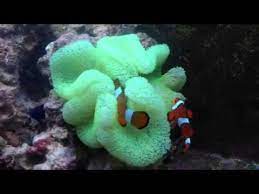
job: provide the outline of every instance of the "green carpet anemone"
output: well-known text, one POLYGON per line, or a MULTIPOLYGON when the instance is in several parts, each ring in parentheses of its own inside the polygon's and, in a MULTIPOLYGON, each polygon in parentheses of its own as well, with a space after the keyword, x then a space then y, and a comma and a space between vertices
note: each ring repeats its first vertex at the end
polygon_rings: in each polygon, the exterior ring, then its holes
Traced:
POLYGON ((162 75, 161 68, 165 62, 170 53, 169 47, 165 44, 158 44, 145 49, 142 45, 137 35, 133 34, 118 36, 110 36, 104 37, 98 41, 95 46, 86 40, 79 40, 71 43, 57 50, 50 59, 50 66, 51 76, 56 94, 66 101, 62 110, 64 120, 68 123, 76 127, 79 139, 86 145, 92 148, 104 148, 115 157, 131 166, 142 167, 152 164, 156 162, 163 157, 171 147, 170 132, 170 127, 167 121, 167 114, 170 110, 172 105, 172 99, 176 97, 184 99, 184 96, 180 92, 186 81, 186 77, 184 69, 180 67, 176 67, 171 69, 166 73, 162 75), (125 89, 125 94, 127 98, 127 106, 135 110, 146 111, 150 117, 148 125, 142 130, 137 129, 130 125, 123 127, 118 123, 117 116, 117 101, 114 92, 115 88, 113 80, 119 80, 125 89))

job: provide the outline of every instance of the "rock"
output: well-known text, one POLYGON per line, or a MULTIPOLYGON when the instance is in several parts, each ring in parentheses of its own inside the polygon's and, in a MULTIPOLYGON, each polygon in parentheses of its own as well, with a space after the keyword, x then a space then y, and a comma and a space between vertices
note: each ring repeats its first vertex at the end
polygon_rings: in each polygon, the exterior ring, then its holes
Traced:
POLYGON ((0 164, 1 168, 8 169, 8 168, 15 169, 23 169, 23 161, 26 160, 26 152, 29 147, 27 143, 26 145, 25 143, 18 147, 14 147, 9 145, 5 146, 2 150, 2 153, 0 157, 0 164))
POLYGON ((61 127, 56 126, 52 128, 38 134, 33 137, 32 144, 31 146, 25 143, 20 146, 16 147, 10 145, 6 145, 5 139, 0 142, 3 147, 1 151, 0 160, 0 167, 6 169, 6 168, 17 169, 28 169, 26 170, 35 169, 42 170, 46 169, 51 170, 66 170, 75 168, 76 156, 74 145, 69 142, 66 145, 62 142, 69 137, 67 130, 61 127))
POLYGON ((1 37, 6 36, 10 34, 11 34, 15 33, 16 25, 14 24, 0 24, 0 35, 1 37))
POLYGON ((222 156, 219 154, 214 154, 196 150, 195 149, 191 149, 187 154, 183 155, 175 155, 170 157, 167 161, 163 161, 157 166, 152 166, 151 169, 158 169, 177 170, 248 170, 249 168, 249 162, 240 159, 232 158, 226 158, 222 156))
POLYGON ((47 162, 44 163, 35 165, 33 168, 33 170, 52 170, 51 167, 51 165, 47 162))
POLYGON ((103 150, 97 150, 95 151, 90 151, 90 153, 88 156, 86 164, 85 169, 90 170, 114 170, 125 169, 127 168, 126 165, 115 158, 112 157, 107 151, 103 150))
POLYGON ((13 86, 18 83, 17 82, 19 77, 18 74, 18 67, 20 58, 21 50, 16 44, 15 41, 0 38, 0 82, 7 85, 13 86))
POLYGON ((61 127, 55 126, 57 127, 54 127, 51 131, 51 133, 50 133, 52 137, 57 139, 62 140, 68 138, 68 131, 61 127))
POLYGON ((232 159, 225 159, 223 160, 219 163, 221 167, 222 170, 232 170, 236 169, 236 164, 234 160, 232 159))
MULTIPOLYGON (((77 40, 81 40, 83 39, 88 40, 94 44, 95 44, 97 40, 101 39, 102 37, 107 36, 121 35, 126 34, 135 33, 138 24, 124 25, 125 24, 117 25, 111 25, 93 24, 89 25, 83 24, 72 24, 64 26, 60 25, 51 25, 51 27, 54 33, 59 38, 53 42, 49 43, 46 47, 47 55, 50 57, 51 54, 59 48, 65 46, 65 45, 77 40)), ((143 40, 144 39, 150 38, 144 33, 139 33, 143 40)))
POLYGON ((13 132, 9 131, 6 131, 5 133, 6 139, 8 143, 9 144, 15 147, 16 147, 20 144, 20 140, 18 136, 13 132))
POLYGON ((63 34, 70 32, 79 33, 83 33, 87 25, 88 24, 71 24, 63 25, 57 24, 54 24, 50 25, 51 30, 56 37, 60 37, 63 34))
MULTIPOLYGON (((29 72, 32 70, 27 67, 34 67, 31 63, 33 57, 32 54, 37 53, 35 49, 38 45, 40 40, 38 37, 38 32, 41 25, 29 25, 15 24, 13 25, 0 25, 0 131, 5 130, 9 130, 18 131, 30 122, 29 121, 28 108, 34 107, 35 103, 30 99, 33 94, 26 94, 26 90, 32 87, 33 84, 26 84, 29 83, 33 83, 32 81, 23 82, 27 80, 27 76, 33 76, 34 72, 29 72)), ((39 87, 41 83, 33 82, 39 87)), ((24 133, 27 130, 23 130, 24 133)))
POLYGON ((2 150, 2 154, 3 152, 2 156, 20 156, 26 153, 26 151, 28 148, 29 147, 28 144, 22 144, 21 146, 17 147, 15 147, 8 145, 2 150))
POLYGON ((3 128, 5 123, 10 122, 12 118, 13 118, 15 114, 14 99, 14 92, 13 92, 15 88, 11 87, 1 84, 0 91, 0 128, 3 128))
POLYGON ((65 147, 58 143, 54 143, 48 146, 49 151, 46 155, 46 160, 44 163, 38 164, 33 167, 34 170, 66 170, 70 169, 74 167, 73 163, 74 163, 76 158, 75 153, 73 148, 71 148, 65 147))
POLYGON ((7 143, 7 142, 4 138, 0 136, 0 148, 4 147, 7 143))
POLYGON ((63 140, 68 138, 68 134, 67 130, 63 128, 58 126, 54 126, 53 128, 49 129, 46 131, 41 133, 33 138, 33 144, 34 150, 29 154, 33 154, 44 153, 45 155, 45 162, 38 164, 37 164, 32 168, 35 169, 43 169, 41 170, 48 169, 58 169, 60 170, 65 169, 63 170, 74 168, 74 164, 76 159, 75 151, 73 145, 71 144, 65 145, 63 144, 63 140), (41 142, 47 142, 43 144, 41 142), (42 149, 45 152, 41 152, 42 149), (44 148, 41 146, 45 146, 44 148))
POLYGON ((145 49, 146 48, 147 48, 156 44, 157 44, 157 41, 152 38, 145 33, 141 32, 142 33, 138 32, 137 34, 140 39, 141 42, 145 49))
POLYGON ((212 158, 214 158, 218 160, 223 160, 224 159, 221 155, 213 153, 213 154, 208 155, 212 158))
POLYGON ((250 165, 250 170, 259 170, 259 164, 253 164, 252 168, 250 165))
POLYGON ((53 46, 54 47, 52 51, 51 49, 52 53, 54 50, 54 52, 58 49, 72 42, 79 40, 85 40, 92 41, 89 39, 91 39, 89 35, 88 34, 84 34, 78 35, 78 34, 73 32, 69 32, 69 33, 64 34, 58 38, 55 42, 52 43, 54 43, 53 46))
POLYGON ((28 117, 23 111, 22 107, 21 107, 16 104, 16 100, 17 88, 12 86, 8 86, 0 83, 0 131, 4 129, 7 130, 16 130, 24 125, 27 121, 28 117))
POLYGON ((37 143, 37 142, 41 140, 50 139, 51 135, 51 134, 47 132, 43 132, 35 136, 34 137, 32 143, 33 145, 37 143))
POLYGON ((44 104, 44 108, 46 117, 47 124, 50 128, 51 127, 54 125, 59 125, 61 126, 65 124, 63 119, 61 109, 64 103, 65 102, 54 94, 54 91, 50 91, 50 92, 49 96, 44 104))
POLYGON ((56 140, 57 141, 61 141, 66 138, 68 138, 68 132, 67 130, 63 128, 58 126, 55 126, 49 130, 43 132, 35 136, 34 137, 32 143, 35 144, 39 141, 45 139, 51 139, 51 138, 56 140))
POLYGON ((72 24, 64 25, 52 24, 54 25, 50 25, 51 30, 52 30, 56 37, 58 37, 65 33, 70 32, 74 32, 80 34, 89 34, 90 36, 97 37, 126 34, 135 32, 135 29, 140 25, 138 24, 72 24))

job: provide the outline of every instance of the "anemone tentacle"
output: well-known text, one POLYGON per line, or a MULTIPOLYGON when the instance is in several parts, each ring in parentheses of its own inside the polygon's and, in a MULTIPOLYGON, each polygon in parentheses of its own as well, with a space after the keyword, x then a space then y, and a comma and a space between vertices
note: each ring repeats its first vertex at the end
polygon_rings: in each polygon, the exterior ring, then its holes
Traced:
POLYGON ((138 37, 134 34, 104 37, 98 41, 95 48, 89 41, 83 40, 77 41, 69 44, 55 52, 50 59, 50 68, 54 89, 58 95, 67 101, 62 109, 64 120, 68 123, 76 127, 78 136, 81 141, 88 146, 94 148, 98 148, 103 147, 114 156, 128 164, 134 166, 146 166, 155 163, 167 152, 171 145, 169 124, 167 121, 167 113, 170 109, 172 98, 177 97, 184 98, 184 96, 179 92, 186 82, 186 76, 184 71, 181 67, 173 68, 163 75, 161 73, 161 68, 170 53, 169 47, 165 44, 155 45, 146 49, 142 46, 138 37), (130 125, 122 128, 117 119, 117 100, 114 94, 115 87, 113 81, 118 78, 125 90, 125 94, 127 98, 127 107, 131 108, 137 111, 145 111, 150 117, 149 124, 141 131, 130 125))

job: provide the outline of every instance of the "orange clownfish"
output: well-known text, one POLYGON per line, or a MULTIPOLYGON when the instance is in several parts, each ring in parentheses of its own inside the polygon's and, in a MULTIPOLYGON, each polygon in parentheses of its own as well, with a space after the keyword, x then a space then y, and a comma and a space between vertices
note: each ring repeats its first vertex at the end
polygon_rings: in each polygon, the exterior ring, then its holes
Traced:
POLYGON ((118 79, 117 78, 114 82, 115 86, 115 95, 117 99, 117 107, 118 117, 118 121, 120 124, 120 125, 124 127, 129 123, 139 129, 145 128, 148 125, 149 121, 149 117, 147 113, 143 111, 135 111, 131 109, 127 108, 127 98, 121 85, 118 79))

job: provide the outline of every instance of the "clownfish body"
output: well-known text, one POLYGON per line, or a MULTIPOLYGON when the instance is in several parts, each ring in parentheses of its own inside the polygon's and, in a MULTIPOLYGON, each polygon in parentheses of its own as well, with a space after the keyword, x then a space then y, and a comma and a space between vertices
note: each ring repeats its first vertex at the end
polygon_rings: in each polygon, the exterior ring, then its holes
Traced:
POLYGON ((120 124, 120 125, 124 127, 129 123, 135 127, 139 129, 145 128, 148 125, 149 121, 149 117, 147 113, 143 111, 135 111, 131 109, 127 108, 127 98, 121 85, 118 79, 117 78, 114 82, 115 86, 115 95, 117 99, 117 107, 118 117, 118 121, 120 124))
POLYGON ((168 121, 173 124, 173 126, 174 128, 178 126, 180 130, 180 134, 181 134, 178 140, 176 140, 174 147, 174 151, 177 151, 177 147, 181 145, 183 146, 183 152, 185 153, 189 150, 191 142, 191 138, 193 135, 194 131, 190 123, 189 119, 192 119, 192 111, 188 109, 185 107, 185 103, 184 101, 179 99, 180 98, 177 98, 172 101, 175 104, 172 106, 172 110, 169 112, 168 113, 168 121))

